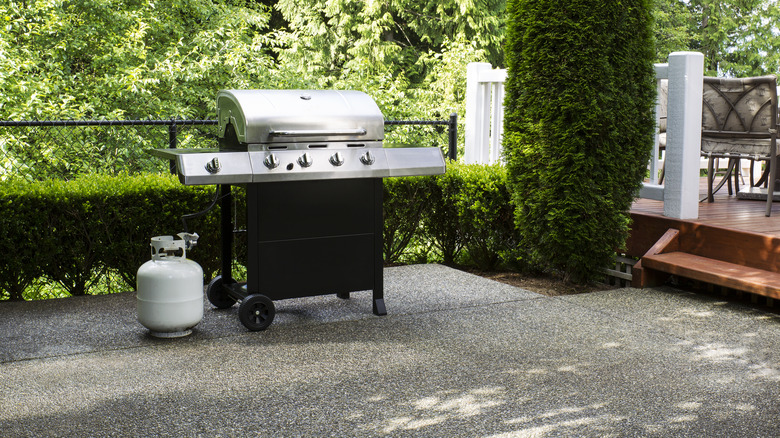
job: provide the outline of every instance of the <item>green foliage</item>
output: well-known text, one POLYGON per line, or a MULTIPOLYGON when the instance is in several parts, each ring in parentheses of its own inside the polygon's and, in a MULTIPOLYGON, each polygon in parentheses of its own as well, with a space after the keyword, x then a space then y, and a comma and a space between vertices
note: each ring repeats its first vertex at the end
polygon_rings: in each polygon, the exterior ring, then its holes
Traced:
POLYGON ((430 185, 428 190, 430 198, 429 206, 424 217, 424 227, 425 237, 436 253, 440 255, 441 261, 447 265, 453 265, 460 260, 460 254, 463 248, 465 239, 464 231, 459 219, 457 196, 463 188, 463 181, 454 170, 459 166, 455 163, 449 161, 446 174, 436 176, 430 185))
POLYGON ((653 29, 654 33, 656 52, 655 62, 663 63, 667 62, 668 55, 673 52, 678 51, 686 51, 690 50, 694 19, 692 12, 686 3, 678 0, 654 0, 653 16, 654 20, 654 25, 653 29))
POLYGON ((768 74, 776 74, 780 68, 780 7, 776 0, 655 0, 654 17, 656 22, 655 29, 658 62, 665 62, 669 52, 690 50, 702 52, 705 56, 705 74, 712 76, 754 76, 768 74))
POLYGON ((220 1, 179 0, 161 3, 149 0, 121 1, 113 0, 45 1, 39 0, 21 1, 11 0, 0 5, 0 81, 3 85, 3 97, 0 101, 0 119, 168 118, 175 116, 190 118, 206 118, 213 113, 216 91, 221 88, 255 88, 264 86, 272 59, 266 52, 272 41, 261 31, 265 26, 269 15, 261 10, 220 1))
POLYGON ((628 232, 628 211, 644 175, 652 143, 654 91, 653 52, 649 2, 634 2, 582 0, 563 3, 551 0, 512 0, 508 5, 510 15, 506 51, 509 74, 507 85, 504 147, 507 155, 509 178, 522 246, 531 250, 535 263, 560 272, 569 279, 579 282, 594 278, 624 243, 628 232))
POLYGON ((419 83, 426 75, 426 57, 439 52, 447 42, 470 41, 476 49, 488 51, 491 63, 502 64, 500 47, 503 36, 505 2, 500 0, 477 2, 454 0, 423 2, 407 0, 393 0, 385 2, 367 2, 359 0, 281 0, 276 4, 291 29, 280 34, 283 48, 279 53, 280 60, 289 65, 294 65, 300 71, 318 72, 331 77, 335 72, 368 70, 371 75, 389 71, 393 77, 403 76, 419 83))
MULTIPOLYGON (((271 22, 278 27, 289 21, 290 29, 267 27, 270 13, 262 3, 220 0, 207 1, 177 0, 164 5, 148 0, 27 1, 13 0, 0 4, 0 80, 4 85, 0 98, 0 119, 52 119, 213 118, 215 93, 221 88, 274 88, 357 89, 374 97, 387 119, 446 119, 453 113, 464 115, 466 65, 470 62, 490 60, 500 64, 503 33, 503 1, 491 0, 487 5, 455 2, 422 6, 399 0, 388 5, 341 2, 325 4, 314 2, 281 2, 278 10, 292 15, 271 22), (325 53, 324 46, 337 45, 347 60, 322 69, 317 66, 317 53, 325 53), (391 32, 381 35, 374 33, 371 26, 387 27, 375 14, 392 18, 391 32), (311 30, 317 20, 337 20, 318 33, 311 30), (366 55, 387 46, 392 59, 366 55), (340 36, 338 40, 328 39, 331 34, 340 36)), ((3 129, 0 133, 0 179, 19 171, 35 179, 69 178, 82 172, 157 171, 144 150, 164 145, 157 137, 153 143, 127 131, 87 128, 69 131, 67 139, 44 138, 44 133, 3 129)), ((446 147, 445 127, 416 128, 400 126, 389 129, 387 143, 446 147)), ((211 130, 192 137, 198 146, 214 142, 211 130)), ((459 128, 461 145, 464 130, 459 128)))
POLYGON ((49 263, 53 250, 52 241, 47 237, 51 234, 44 211, 49 208, 46 197, 43 196, 42 188, 19 181, 9 181, 0 186, 0 227, 3 231, 0 235, 0 271, 0 290, 11 300, 21 300, 24 292, 41 274, 41 266, 49 263))
POLYGON ((428 261, 440 261, 448 265, 461 264, 488 270, 503 266, 516 266, 516 235, 513 222, 513 211, 506 183, 506 172, 502 166, 466 165, 450 162, 446 174, 430 177, 398 178, 385 180, 385 215, 384 247, 385 261, 389 263, 409 260, 418 261, 420 254, 425 254, 428 261))
MULTIPOLYGON (((42 278, 57 284, 70 295, 86 295, 109 272, 124 284, 125 291, 134 288, 137 268, 149 258, 149 238, 158 235, 169 235, 182 231, 181 216, 205 208, 209 203, 213 188, 192 188, 181 185, 174 177, 154 175, 129 176, 130 175, 90 175, 66 182, 54 180, 38 182, 7 181, 0 185, 0 222, 7 231, 0 235, 0 250, 13 257, 0 257, 0 289, 7 298, 17 300, 24 298, 26 290, 42 278)), ((205 237, 188 255, 202 265, 207 276, 219 269, 219 239, 205 237)), ((204 236, 218 236, 218 208, 189 226, 204 236)))
POLYGON ((410 177, 406 178, 388 178, 383 181, 383 252, 385 263, 397 263, 415 237, 419 234, 424 211, 429 207, 431 177, 410 177))
MULTIPOLYGON (((506 167, 499 165, 451 165, 446 175, 441 177, 444 195, 455 208, 459 233, 462 240, 467 261, 481 269, 487 270, 496 269, 506 252, 517 245, 516 233, 514 229, 514 211, 511 205, 507 181, 506 167)), ((443 243, 439 247, 446 247, 443 243)))

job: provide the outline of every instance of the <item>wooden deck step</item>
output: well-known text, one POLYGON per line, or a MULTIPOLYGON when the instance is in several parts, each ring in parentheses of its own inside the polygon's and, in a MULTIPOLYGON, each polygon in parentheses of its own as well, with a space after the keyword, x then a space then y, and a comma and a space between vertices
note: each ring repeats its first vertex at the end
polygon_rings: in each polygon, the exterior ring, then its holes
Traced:
POLYGON ((780 298, 780 273, 763 270, 704 257, 679 251, 660 254, 648 255, 642 258, 643 267, 646 268, 729 288, 774 298, 780 298))

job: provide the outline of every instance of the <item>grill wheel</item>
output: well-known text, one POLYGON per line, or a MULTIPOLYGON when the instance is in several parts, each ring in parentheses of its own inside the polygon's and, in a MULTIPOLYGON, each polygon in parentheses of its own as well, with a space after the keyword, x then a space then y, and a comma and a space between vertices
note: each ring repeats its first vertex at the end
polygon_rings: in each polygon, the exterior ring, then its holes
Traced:
POLYGON ((218 275, 210 282, 207 288, 206 293, 208 299, 217 309, 226 309, 232 307, 236 302, 236 300, 229 296, 224 286, 224 283, 221 275, 218 275))
POLYGON ((272 300, 264 295, 258 294, 254 294, 246 297, 239 306, 238 313, 240 322, 248 329, 252 331, 258 331, 265 330, 273 321, 275 314, 275 307, 272 300))

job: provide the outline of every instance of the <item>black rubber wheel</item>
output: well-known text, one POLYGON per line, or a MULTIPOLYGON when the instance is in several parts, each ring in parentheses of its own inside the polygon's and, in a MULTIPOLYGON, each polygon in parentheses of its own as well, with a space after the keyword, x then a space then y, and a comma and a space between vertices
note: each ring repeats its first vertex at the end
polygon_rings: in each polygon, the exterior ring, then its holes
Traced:
POLYGON ((264 295, 254 294, 246 297, 239 306, 238 313, 240 322, 248 329, 252 331, 258 331, 265 330, 273 321, 275 314, 275 308, 272 300, 264 295))
POLYGON ((221 275, 218 275, 210 282, 207 288, 206 293, 208 299, 212 305, 219 309, 226 309, 232 307, 236 301, 228 295, 223 286, 224 286, 221 275))

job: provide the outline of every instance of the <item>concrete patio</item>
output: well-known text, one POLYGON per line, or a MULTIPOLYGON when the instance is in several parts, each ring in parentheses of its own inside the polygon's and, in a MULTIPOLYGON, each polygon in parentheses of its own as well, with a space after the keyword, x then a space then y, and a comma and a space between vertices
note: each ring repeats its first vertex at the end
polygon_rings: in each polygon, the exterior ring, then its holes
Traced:
POLYGON ((388 315, 380 318, 371 313, 371 293, 356 293, 347 301, 327 296, 276 302, 278 316, 265 332, 247 332, 237 319, 237 308, 219 311, 206 304, 205 317, 190 337, 165 341, 153 338, 135 320, 135 293, 30 302, 0 302, 0 436, 256 436, 283 437, 428 436, 432 437, 655 436, 776 436, 780 434, 780 316, 757 309, 668 288, 638 290, 629 288, 550 298, 436 264, 385 268, 385 293, 388 315))

